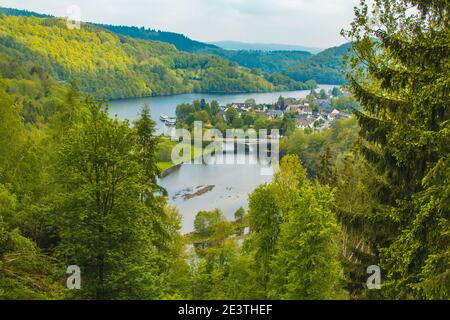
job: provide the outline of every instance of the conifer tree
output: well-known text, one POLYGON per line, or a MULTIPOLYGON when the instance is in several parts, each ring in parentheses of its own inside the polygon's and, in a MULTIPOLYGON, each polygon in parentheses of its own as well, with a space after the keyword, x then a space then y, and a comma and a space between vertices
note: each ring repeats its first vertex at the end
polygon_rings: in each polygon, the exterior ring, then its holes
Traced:
POLYGON ((450 46, 449 5, 447 0, 400 0, 392 1, 376 0, 372 13, 365 0, 355 11, 356 17, 349 31, 343 32, 353 43, 353 53, 347 63, 349 88, 364 107, 364 111, 356 112, 361 128, 361 136, 364 140, 360 146, 362 153, 378 174, 375 178, 377 206, 366 214, 366 225, 371 225, 372 235, 368 238, 373 252, 377 255, 385 276, 383 293, 390 298, 450 298, 450 279, 449 192, 448 188, 450 140, 449 131, 450 96, 450 46))

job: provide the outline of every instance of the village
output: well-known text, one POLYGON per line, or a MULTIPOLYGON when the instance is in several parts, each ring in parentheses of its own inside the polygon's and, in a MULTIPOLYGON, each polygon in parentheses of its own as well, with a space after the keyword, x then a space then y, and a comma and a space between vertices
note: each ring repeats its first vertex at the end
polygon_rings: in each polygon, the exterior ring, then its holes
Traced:
POLYGON ((202 122, 204 128, 216 128, 224 134, 228 129, 253 129, 257 130, 265 129, 269 130, 279 129, 281 136, 291 133, 296 129, 317 132, 325 130, 331 127, 334 121, 350 117, 354 110, 359 110, 360 106, 351 95, 334 86, 332 90, 321 89, 318 93, 315 89, 303 98, 285 98, 281 96, 274 98, 275 102, 267 103, 258 103, 249 95, 245 102, 237 102, 221 105, 215 100, 208 102, 204 99, 178 105, 176 109, 176 117, 170 117, 162 114, 159 119, 165 124, 164 135, 171 136, 174 128, 181 128, 192 130, 195 122, 202 122))
POLYGON ((252 113, 258 116, 265 116, 272 120, 279 118, 287 117, 294 119, 296 128, 303 129, 309 129, 315 131, 321 131, 330 127, 335 120, 347 118, 351 117, 351 112, 344 112, 341 104, 334 103, 333 107, 332 100, 342 96, 349 98, 350 94, 343 92, 339 91, 331 90, 328 93, 323 90, 318 94, 314 90, 305 98, 296 99, 294 98, 283 98, 281 95, 277 103, 267 104, 256 104, 254 100, 250 99, 243 103, 233 103, 225 107, 221 107, 225 115, 229 108, 234 108, 238 113, 241 118, 247 113, 252 113))

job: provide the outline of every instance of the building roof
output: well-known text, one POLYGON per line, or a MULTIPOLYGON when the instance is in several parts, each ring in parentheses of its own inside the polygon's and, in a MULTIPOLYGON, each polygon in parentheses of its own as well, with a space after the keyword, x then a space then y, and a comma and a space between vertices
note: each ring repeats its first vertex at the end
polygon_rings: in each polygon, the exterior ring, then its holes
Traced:
POLYGON ((309 106, 305 106, 307 105, 301 107, 301 111, 305 113, 312 113, 312 108, 309 106))
POLYGON ((335 109, 330 113, 334 115, 340 114, 340 112, 336 109, 335 109))
POLYGON ((326 112, 331 112, 333 108, 332 107, 329 101, 325 99, 316 99, 317 103, 321 109, 322 109, 326 112))
POLYGON ((287 110, 291 112, 299 112, 299 111, 301 107, 301 105, 291 104, 293 105, 289 105, 286 107, 286 111, 287 110))
POLYGON ((252 106, 252 104, 250 103, 232 103, 232 107, 233 106, 240 108, 251 108, 252 106))
POLYGON ((311 127, 312 123, 313 125, 313 120, 311 119, 298 119, 297 122, 297 127, 305 128, 307 127, 311 127))
POLYGON ((283 111, 279 110, 268 110, 267 113, 269 116, 281 116, 283 115, 283 111))

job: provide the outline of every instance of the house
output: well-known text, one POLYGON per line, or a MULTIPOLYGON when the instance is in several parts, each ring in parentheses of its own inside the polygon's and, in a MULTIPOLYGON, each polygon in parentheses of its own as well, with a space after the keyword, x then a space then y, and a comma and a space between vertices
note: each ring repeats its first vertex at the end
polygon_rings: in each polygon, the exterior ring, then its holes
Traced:
POLYGON ((335 109, 330 113, 335 116, 341 113, 336 109, 335 109))
POLYGON ((332 122, 323 115, 319 115, 319 116, 313 118, 313 127, 315 131, 321 131, 330 127, 332 122))
POLYGON ((283 117, 284 114, 283 111, 279 110, 268 110, 266 113, 269 117, 273 119, 274 118, 283 117))
POLYGON ((286 108, 287 113, 288 112, 295 113, 299 113, 301 109, 301 105, 297 105, 293 104, 292 105, 288 105, 286 108))
POLYGON ((314 119, 317 121, 322 121, 327 122, 328 120, 322 115, 320 115, 314 119))
POLYGON ((252 106, 252 104, 250 103, 234 103, 230 106, 236 109, 241 113, 243 112, 247 112, 251 110, 252 106))
POLYGON ((313 128, 313 120, 311 119, 298 119, 296 124, 297 126, 297 128, 304 129, 309 128, 313 128))
POLYGON ((340 114, 340 112, 336 109, 334 109, 328 116, 329 120, 333 120, 337 118, 337 116, 341 115, 340 114))
POLYGON ((328 113, 332 112, 333 109, 330 103, 327 99, 317 99, 316 101, 319 107, 319 111, 322 110, 322 113, 328 113))
POLYGON ((232 103, 232 106, 235 106, 235 108, 243 108, 241 109, 247 108, 251 108, 252 106, 252 104, 250 103, 232 103))
POLYGON ((228 106, 230 107, 224 110, 225 113, 229 108, 232 108, 236 109, 239 114, 243 114, 242 113, 251 111, 252 107, 251 104, 245 103, 234 103, 228 106))
POLYGON ((349 114, 341 113, 340 113, 336 115, 335 118, 336 120, 349 118, 350 116, 349 114))
POLYGON ((300 107, 299 114, 303 114, 312 115, 313 112, 311 106, 310 108, 309 104, 304 104, 304 105, 300 107))

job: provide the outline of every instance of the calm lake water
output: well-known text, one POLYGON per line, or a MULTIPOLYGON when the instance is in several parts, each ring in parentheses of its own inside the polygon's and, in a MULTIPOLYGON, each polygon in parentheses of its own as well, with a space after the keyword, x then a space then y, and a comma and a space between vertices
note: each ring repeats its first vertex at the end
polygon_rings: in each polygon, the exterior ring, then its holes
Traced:
MULTIPOLYGON (((248 154, 240 154, 235 157, 245 158, 245 165, 239 164, 222 164, 206 165, 184 164, 178 170, 159 180, 159 184, 169 192, 169 204, 178 208, 183 217, 182 232, 187 233, 193 231, 193 222, 197 213, 203 210, 211 210, 218 208, 229 218, 233 218, 234 212, 241 207, 248 208, 248 196, 258 185, 272 181, 272 176, 266 174, 271 168, 263 170, 260 164, 250 164, 257 157, 256 150, 251 149, 248 154), (206 186, 214 186, 213 190, 185 201, 184 194, 192 194, 206 186)), ((234 94, 221 95, 217 94, 186 94, 162 97, 154 97, 111 101, 109 111, 112 116, 116 116, 120 119, 127 119, 132 121, 137 118, 144 103, 149 103, 153 117, 157 124, 159 132, 163 132, 164 125, 159 119, 160 115, 175 116, 176 106, 182 103, 190 103, 194 100, 204 99, 208 101, 216 100, 222 105, 241 102, 253 97, 257 103, 272 103, 277 101, 280 95, 286 98, 302 98, 307 96, 311 90, 297 91, 262 93, 234 94)), ((319 85, 319 89, 332 89, 333 85, 319 85)), ((227 154, 227 157, 234 157, 234 154, 227 154)))

